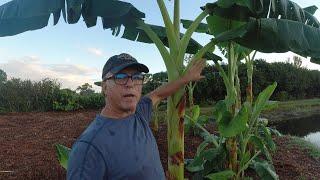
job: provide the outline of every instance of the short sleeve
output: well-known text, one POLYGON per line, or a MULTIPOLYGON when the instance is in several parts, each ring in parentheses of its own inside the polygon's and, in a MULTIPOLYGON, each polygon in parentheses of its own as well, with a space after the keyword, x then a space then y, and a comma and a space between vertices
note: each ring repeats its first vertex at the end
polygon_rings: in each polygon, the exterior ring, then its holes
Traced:
POLYGON ((76 142, 76 143, 73 147, 69 157, 68 163, 67 174, 67 180, 80 180, 99 179, 103 179, 106 174, 107 167, 106 166, 105 161, 100 152, 92 145, 88 143, 84 142, 76 142))
POLYGON ((147 122, 150 122, 151 121, 152 109, 152 100, 147 96, 143 96, 138 103, 137 108, 138 113, 142 113, 140 114, 145 118, 147 122))

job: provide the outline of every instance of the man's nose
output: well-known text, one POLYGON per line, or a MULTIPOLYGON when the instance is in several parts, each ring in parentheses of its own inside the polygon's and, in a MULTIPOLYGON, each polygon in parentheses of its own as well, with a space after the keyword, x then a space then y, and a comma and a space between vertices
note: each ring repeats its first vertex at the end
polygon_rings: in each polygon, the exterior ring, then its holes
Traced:
POLYGON ((132 78, 129 77, 127 82, 126 85, 127 86, 129 87, 134 86, 134 82, 133 82, 132 78))

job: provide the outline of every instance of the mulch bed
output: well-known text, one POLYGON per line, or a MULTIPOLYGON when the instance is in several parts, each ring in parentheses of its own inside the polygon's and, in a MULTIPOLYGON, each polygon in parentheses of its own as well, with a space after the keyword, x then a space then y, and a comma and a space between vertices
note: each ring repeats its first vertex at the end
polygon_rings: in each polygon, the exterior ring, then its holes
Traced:
MULTIPOLYGON (((65 179, 66 175, 66 171, 59 165, 55 152, 54 144, 59 143, 71 147, 75 140, 88 125, 99 111, 93 110, 85 110, 87 111, 67 112, 46 112, 24 113, 11 113, 0 115, 0 179, 65 179)), ((296 146, 287 146, 289 136, 274 138, 277 145, 277 151, 273 156, 274 165, 277 173, 281 179, 320 179, 320 160, 316 160, 309 156, 307 152, 302 150, 296 146)), ((167 152, 166 127, 163 122, 159 127, 159 131, 155 134, 158 144, 161 160, 165 170, 167 166, 167 152)), ((192 158, 198 145, 203 141, 197 136, 185 135, 185 158, 192 158)))

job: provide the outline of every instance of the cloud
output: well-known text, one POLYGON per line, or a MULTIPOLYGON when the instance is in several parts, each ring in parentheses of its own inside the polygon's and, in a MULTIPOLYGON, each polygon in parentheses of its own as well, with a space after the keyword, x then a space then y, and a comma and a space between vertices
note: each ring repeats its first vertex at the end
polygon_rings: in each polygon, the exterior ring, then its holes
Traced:
POLYGON ((94 55, 100 57, 104 56, 104 54, 102 50, 97 48, 93 48, 91 47, 86 49, 88 53, 89 51, 89 53, 94 55))
MULTIPOLYGON (((89 84, 93 85, 93 83, 99 79, 100 71, 95 68, 89 67, 83 65, 75 64, 46 64, 34 55, 34 57, 30 56, 26 56, 18 59, 11 59, 4 63, 0 63, 0 69, 4 70, 7 74, 9 78, 13 78, 29 79, 34 81, 38 81, 45 78, 55 79, 62 84, 62 88, 66 88, 75 89, 79 86, 85 83, 89 83, 89 84)), ((97 90, 100 88, 96 88, 97 90)))

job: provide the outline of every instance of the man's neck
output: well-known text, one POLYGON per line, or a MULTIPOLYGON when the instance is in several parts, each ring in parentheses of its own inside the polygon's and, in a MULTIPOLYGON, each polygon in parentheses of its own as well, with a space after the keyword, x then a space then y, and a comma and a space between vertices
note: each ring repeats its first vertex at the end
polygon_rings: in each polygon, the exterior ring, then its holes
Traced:
POLYGON ((106 104, 104 108, 102 110, 100 114, 103 116, 110 118, 117 119, 121 119, 127 117, 135 112, 133 111, 122 111, 118 109, 114 109, 110 106, 106 104))

